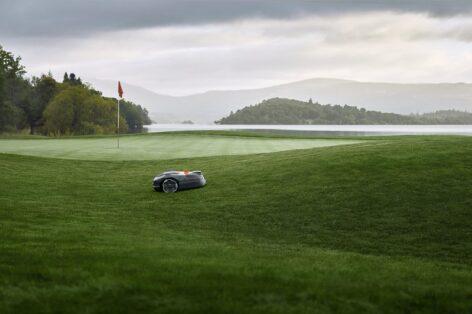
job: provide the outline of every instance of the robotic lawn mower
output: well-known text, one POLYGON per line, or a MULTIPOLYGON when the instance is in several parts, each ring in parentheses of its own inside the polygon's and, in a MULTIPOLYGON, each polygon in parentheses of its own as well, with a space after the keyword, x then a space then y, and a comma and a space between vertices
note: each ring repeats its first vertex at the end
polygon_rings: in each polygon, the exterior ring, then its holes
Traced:
POLYGON ((195 188, 202 187, 206 184, 206 180, 203 175, 201 171, 168 171, 156 176, 153 180, 153 187, 155 191, 161 191, 167 193, 171 193, 176 192, 182 190, 195 188))

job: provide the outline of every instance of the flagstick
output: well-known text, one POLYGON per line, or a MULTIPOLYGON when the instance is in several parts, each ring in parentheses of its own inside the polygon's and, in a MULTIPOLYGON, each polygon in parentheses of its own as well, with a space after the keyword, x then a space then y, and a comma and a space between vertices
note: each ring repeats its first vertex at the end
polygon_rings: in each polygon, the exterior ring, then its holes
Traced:
POLYGON ((120 100, 118 97, 117 104, 117 148, 119 149, 120 146, 119 145, 120 128, 119 130, 120 125, 119 123, 120 121, 120 108, 119 103, 120 105, 120 100))

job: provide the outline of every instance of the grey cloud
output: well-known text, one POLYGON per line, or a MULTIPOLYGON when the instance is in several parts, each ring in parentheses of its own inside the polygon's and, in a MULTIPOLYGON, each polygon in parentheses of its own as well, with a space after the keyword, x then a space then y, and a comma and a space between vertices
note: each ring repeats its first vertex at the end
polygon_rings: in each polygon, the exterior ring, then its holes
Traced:
POLYGON ((288 19, 302 15, 317 14, 332 14, 384 10, 406 12, 422 12, 427 14, 444 16, 466 14, 472 12, 472 0, 462 0, 439 1, 431 0, 403 1, 372 0, 346 1, 309 1, 259 0, 249 1, 213 0, 175 1, 165 0, 158 1, 146 0, 112 0, 106 1, 84 0, 0 0, 0 36, 16 37, 43 36, 61 37, 74 36, 82 36, 104 31, 129 29, 158 26, 186 25, 223 22, 246 18, 260 17, 267 18, 288 19))

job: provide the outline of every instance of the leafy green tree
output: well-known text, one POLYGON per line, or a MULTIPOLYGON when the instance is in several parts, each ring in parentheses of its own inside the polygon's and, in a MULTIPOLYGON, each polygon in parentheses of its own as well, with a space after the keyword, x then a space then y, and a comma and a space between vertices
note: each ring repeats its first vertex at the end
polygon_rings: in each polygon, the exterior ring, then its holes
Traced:
POLYGON ((49 134, 54 135, 58 135, 71 134, 74 117, 74 104, 77 100, 77 95, 78 91, 73 92, 69 91, 70 92, 61 92, 55 96, 51 102, 47 106, 43 114, 45 122, 44 123, 44 130, 49 134))
POLYGON ((25 105, 28 100, 29 87, 29 82, 22 77, 26 73, 23 65, 21 65, 21 57, 15 57, 12 53, 5 50, 0 45, 0 74, 1 78, 0 89, 0 131, 11 131, 24 127, 24 113, 21 108, 25 105))
MULTIPOLYGON (((0 110, 2 109, 4 100, 5 79, 5 75, 3 65, 0 61, 0 110)), ((0 120, 0 127, 2 122, 0 120)), ((1 115, 1 111, 0 113, 1 115)), ((1 116, 0 118, 1 120, 1 116)))
MULTIPOLYGON (((116 118, 117 112, 116 103, 111 99, 107 99, 95 94, 85 86, 74 86, 68 85, 56 94, 44 111, 44 130, 46 134, 56 135, 81 134, 101 134, 112 133, 116 131, 116 118)), ((120 132, 124 133, 128 131, 128 127, 125 119, 120 117, 120 132)))
POLYGON ((3 49, 3 48, 0 44, 0 66, 3 70, 5 74, 6 79, 11 78, 23 77, 23 76, 26 72, 24 67, 21 63, 21 57, 17 56, 16 58, 13 54, 13 53, 7 51, 3 49))
MULTIPOLYGON (((34 77, 30 80, 25 78, 25 70, 20 58, 5 50, 0 45, 0 132, 11 131, 18 131, 29 127, 31 134, 38 130, 46 134, 60 135, 65 134, 93 134, 112 133, 116 132, 116 118, 117 112, 116 99, 106 98, 102 96, 101 92, 94 89, 88 84, 84 84, 81 79, 73 73, 64 73, 63 83, 57 83, 51 74, 34 77)), ((130 102, 123 101, 121 105, 120 126, 120 133, 143 131, 143 125, 151 123, 146 109, 130 102)))
POLYGON ((152 123, 148 115, 148 111, 144 108, 129 101, 121 100, 120 103, 120 115, 125 119, 129 129, 128 131, 134 133, 143 131, 143 127, 144 125, 152 123))
POLYGON ((43 75, 40 77, 33 77, 32 82, 33 87, 32 92, 32 98, 30 104, 30 106, 24 109, 26 114, 28 123, 30 127, 30 133, 33 135, 35 128, 43 126, 43 112, 48 104, 56 93, 58 88, 57 83, 53 77, 51 73, 47 75, 43 75))

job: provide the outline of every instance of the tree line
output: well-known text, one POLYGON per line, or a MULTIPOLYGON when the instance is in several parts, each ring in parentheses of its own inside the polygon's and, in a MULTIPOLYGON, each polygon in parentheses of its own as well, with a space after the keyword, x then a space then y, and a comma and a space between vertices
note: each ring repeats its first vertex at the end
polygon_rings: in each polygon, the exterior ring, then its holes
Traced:
POLYGON ((297 100, 280 98, 274 98, 263 101, 259 104, 245 107, 215 122, 219 124, 286 124, 291 125, 311 124, 315 125, 332 124, 352 124, 356 125, 383 124, 392 124, 396 125, 407 124, 472 124, 472 113, 453 110, 446 110, 430 113, 411 115, 404 115, 392 113, 386 113, 375 111, 371 111, 353 106, 343 105, 322 105, 318 103, 314 103, 311 99, 307 102, 297 100))
MULTIPOLYGON (((29 79, 25 76, 26 72, 25 68, 21 63, 21 58, 5 50, 0 45, 0 132, 19 132, 27 130, 31 134, 56 135, 54 136, 67 135, 109 134, 116 132, 117 116, 117 99, 102 96, 101 92, 94 89, 88 84, 83 83, 81 78, 72 73, 65 73, 62 82, 57 82, 50 73, 29 79)), ((146 109, 129 101, 121 100, 120 105, 120 132, 143 132, 143 125, 152 123, 146 109)))

